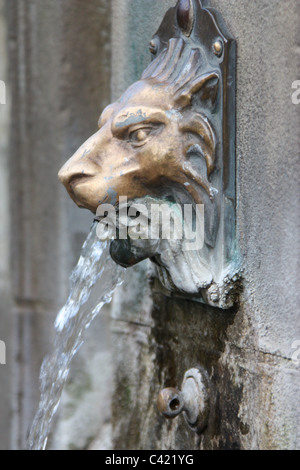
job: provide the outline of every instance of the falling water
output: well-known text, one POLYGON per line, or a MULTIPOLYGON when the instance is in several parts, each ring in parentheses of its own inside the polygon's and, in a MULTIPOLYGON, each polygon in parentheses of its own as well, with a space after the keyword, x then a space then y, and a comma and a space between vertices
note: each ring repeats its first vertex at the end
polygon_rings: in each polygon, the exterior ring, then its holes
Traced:
POLYGON ((58 407, 63 389, 67 379, 72 359, 83 343, 83 334, 104 305, 110 301, 114 291, 122 282, 125 269, 114 263, 109 254, 109 241, 100 241, 96 234, 97 225, 95 221, 83 247, 79 261, 71 276, 71 288, 68 300, 57 316, 55 323, 56 334, 53 351, 43 362, 40 374, 40 400, 39 407, 33 422, 29 437, 28 445, 30 450, 45 450, 47 443, 52 419, 58 407))

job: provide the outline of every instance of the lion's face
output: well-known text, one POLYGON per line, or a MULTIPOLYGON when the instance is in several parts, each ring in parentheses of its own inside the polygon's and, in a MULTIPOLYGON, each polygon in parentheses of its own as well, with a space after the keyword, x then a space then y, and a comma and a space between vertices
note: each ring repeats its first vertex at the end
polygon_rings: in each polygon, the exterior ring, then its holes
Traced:
POLYGON ((195 185, 201 185, 209 195, 208 175, 213 168, 214 136, 208 122, 199 115, 187 110, 183 111, 174 101, 174 93, 170 93, 170 86, 151 80, 139 80, 131 86, 118 101, 106 108, 99 119, 99 130, 85 142, 59 172, 59 177, 78 206, 90 209, 92 212, 96 212, 98 206, 103 203, 116 204, 120 196, 126 196, 129 200, 139 198, 146 195, 163 196, 174 184, 179 186, 201 204, 195 185), (199 177, 189 161, 188 150, 195 145, 201 146, 201 151, 207 173, 199 177))
POLYGON ((146 81, 139 81, 129 88, 120 100, 106 108, 99 119, 99 130, 81 146, 75 154, 60 171, 59 176, 73 199, 80 207, 86 207, 95 212, 98 206, 103 202, 115 204, 119 196, 126 196, 130 199, 141 197, 152 192, 159 186, 161 180, 172 176, 172 169, 178 166, 177 155, 182 154, 180 136, 178 128, 179 114, 170 112, 173 106, 169 102, 165 87, 152 88, 146 81))

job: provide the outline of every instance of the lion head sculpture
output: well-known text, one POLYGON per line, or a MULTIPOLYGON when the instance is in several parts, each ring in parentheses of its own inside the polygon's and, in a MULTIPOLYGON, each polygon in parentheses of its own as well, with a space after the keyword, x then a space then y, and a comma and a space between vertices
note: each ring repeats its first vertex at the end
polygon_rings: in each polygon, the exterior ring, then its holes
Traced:
MULTIPOLYGON (((204 205, 205 225, 205 242, 202 253, 183 254, 184 262, 179 257, 180 246, 176 245, 177 254, 164 255, 168 250, 165 241, 154 253, 145 242, 144 256, 131 256, 125 256, 126 261, 119 256, 118 243, 122 245, 122 241, 114 241, 113 258, 122 265, 130 265, 148 256, 159 266, 160 279, 168 289, 195 294, 212 287, 215 276, 214 269, 211 265, 212 253, 218 236, 221 205, 219 177, 220 169, 217 153, 219 129, 215 129, 210 121, 223 99, 220 90, 220 68, 209 66, 201 45, 196 43, 193 36, 195 10, 200 1, 179 2, 176 10, 178 34, 165 41, 165 45, 144 72, 140 80, 129 87, 118 101, 110 105, 103 111, 99 120, 99 130, 85 142, 59 172, 59 177, 71 197, 79 207, 86 208, 95 213, 101 204, 112 204, 118 207, 119 196, 126 196, 129 202, 149 197, 182 204, 204 205), (179 266, 190 265, 188 270, 179 266), (191 5, 189 9, 183 8, 185 4, 191 5)), ((131 251, 128 244, 124 249, 131 251)))

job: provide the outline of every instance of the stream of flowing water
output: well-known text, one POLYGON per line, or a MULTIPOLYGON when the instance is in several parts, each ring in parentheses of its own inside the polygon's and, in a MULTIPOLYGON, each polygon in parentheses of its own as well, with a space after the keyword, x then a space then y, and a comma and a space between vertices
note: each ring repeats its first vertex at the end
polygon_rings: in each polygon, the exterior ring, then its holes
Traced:
POLYGON ((117 286, 121 284, 123 280, 125 269, 116 264, 111 258, 109 252, 110 241, 100 241, 96 235, 97 223, 95 221, 83 247, 78 263, 71 276, 70 294, 66 303, 57 316, 55 323, 55 339, 52 353, 44 359, 40 374, 40 403, 29 434, 28 444, 29 450, 45 450, 51 428, 51 423, 59 404, 64 386, 67 380, 72 359, 84 341, 83 337, 84 333, 103 306, 110 301, 117 286))

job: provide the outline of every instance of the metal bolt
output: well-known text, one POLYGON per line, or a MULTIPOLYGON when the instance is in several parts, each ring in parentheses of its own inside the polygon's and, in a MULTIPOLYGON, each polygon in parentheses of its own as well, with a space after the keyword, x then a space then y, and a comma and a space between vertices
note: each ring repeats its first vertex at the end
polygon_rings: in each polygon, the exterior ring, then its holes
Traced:
POLYGON ((215 55, 219 56, 219 58, 222 54, 223 50, 223 42, 222 44, 221 40, 218 40, 214 42, 213 47, 215 55))
POLYGON ((158 50, 158 40, 156 39, 152 39, 149 44, 149 49, 152 54, 156 54, 158 50))

